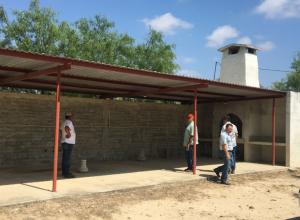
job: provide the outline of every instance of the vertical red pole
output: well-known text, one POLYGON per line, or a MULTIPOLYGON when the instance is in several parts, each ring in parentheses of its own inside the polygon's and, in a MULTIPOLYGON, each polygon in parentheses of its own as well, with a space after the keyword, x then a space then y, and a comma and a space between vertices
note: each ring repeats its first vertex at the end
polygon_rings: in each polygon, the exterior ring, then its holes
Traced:
POLYGON ((197 129, 197 93, 195 90, 194 103, 194 135, 193 139, 194 137, 193 144, 194 142, 193 147, 193 173, 195 176, 196 172, 196 158, 197 160, 196 155, 197 155, 196 148, 196 142, 197 138, 196 140, 197 135, 196 137, 197 129))
POLYGON ((275 104, 275 98, 273 98, 272 113, 272 165, 275 165, 275 157, 276 153, 275 144, 275 118, 276 120, 275 113, 276 108, 275 106, 276 102, 275 104))
POLYGON ((60 114, 60 77, 61 73, 59 72, 57 73, 56 92, 56 105, 55 124, 55 135, 54 150, 53 169, 53 179, 52 192, 56 192, 57 190, 57 178, 58 160, 58 152, 59 136, 59 132, 60 114))

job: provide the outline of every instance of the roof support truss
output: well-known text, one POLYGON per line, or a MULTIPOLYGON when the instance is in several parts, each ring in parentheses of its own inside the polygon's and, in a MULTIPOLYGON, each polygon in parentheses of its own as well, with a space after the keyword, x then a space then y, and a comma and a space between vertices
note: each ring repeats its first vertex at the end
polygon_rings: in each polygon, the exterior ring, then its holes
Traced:
POLYGON ((35 78, 40 76, 47 75, 69 69, 71 68, 71 65, 69 64, 65 64, 63 65, 54 67, 42 70, 35 71, 33 72, 29 72, 22 75, 9 77, 5 78, 0 81, 0 85, 3 85, 8 84, 13 82, 18 81, 26 80, 35 78))

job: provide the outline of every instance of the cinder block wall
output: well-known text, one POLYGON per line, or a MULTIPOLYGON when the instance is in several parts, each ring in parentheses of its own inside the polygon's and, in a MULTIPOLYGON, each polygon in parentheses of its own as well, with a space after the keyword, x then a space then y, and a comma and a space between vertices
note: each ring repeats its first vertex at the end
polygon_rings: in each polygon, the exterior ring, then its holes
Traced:
MULTIPOLYGON (((186 105, 143 103, 136 103, 121 101, 112 101, 84 98, 62 97, 61 102, 61 118, 65 111, 72 111, 75 115, 74 122, 77 134, 77 142, 74 152, 74 159, 77 160, 85 158, 92 160, 117 160, 136 159, 138 154, 143 147, 148 158, 177 158, 183 155, 181 146, 185 124, 185 116, 192 108, 186 105)), ((51 166, 53 155, 55 101, 54 96, 25 94, 4 93, 0 93, 0 100, 2 104, 0 110, 0 167, 10 167, 30 165, 29 164, 51 166)))
MULTIPOLYGON (((223 116, 230 113, 237 115, 243 121, 243 135, 241 138, 245 141, 244 152, 244 157, 245 161, 258 162, 265 162, 270 163, 272 160, 272 150, 271 145, 263 145, 245 144, 249 141, 255 141, 272 142, 272 99, 267 99, 265 100, 256 100, 227 103, 215 103, 213 110, 213 122, 212 131, 214 140, 213 147, 213 156, 217 158, 219 149, 218 141, 219 133, 219 124, 223 116)), ((276 142, 282 143, 286 142, 286 98, 278 98, 276 101, 276 142)), ((285 164, 285 156, 286 148, 283 146, 276 146, 276 164, 285 164)))

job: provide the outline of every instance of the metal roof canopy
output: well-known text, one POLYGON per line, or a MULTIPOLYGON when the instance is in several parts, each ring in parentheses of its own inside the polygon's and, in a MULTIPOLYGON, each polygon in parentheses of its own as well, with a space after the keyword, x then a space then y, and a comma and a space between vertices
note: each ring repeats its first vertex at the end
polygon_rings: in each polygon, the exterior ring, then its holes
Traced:
MULTIPOLYGON (((197 109, 198 101, 203 102, 220 102, 260 99, 273 98, 272 115, 272 164, 275 165, 275 98, 285 97, 286 93, 277 91, 224 83, 213 81, 166 74, 156 72, 123 67, 67 58, 58 57, 40 54, 0 48, 0 86, 5 86, 22 88, 56 90, 55 136, 54 140, 53 169, 53 178, 52 191, 57 192, 58 146, 59 142, 60 102, 60 91, 97 94, 104 98, 109 97, 138 97, 168 100, 186 101, 190 101, 194 100, 194 133, 197 133, 197 109)), ((193 148, 193 174, 196 175, 196 135, 194 135, 193 148)))
POLYGON ((284 92, 219 82, 208 80, 161 73, 153 71, 142 70, 93 62, 34 53, 0 48, 0 86, 47 90, 56 90, 56 80, 58 72, 61 74, 61 89, 66 92, 85 93, 94 94, 104 98, 122 97, 145 98, 163 100, 170 100, 186 102, 192 102, 196 91, 199 102, 222 102, 283 97, 287 94, 284 92))

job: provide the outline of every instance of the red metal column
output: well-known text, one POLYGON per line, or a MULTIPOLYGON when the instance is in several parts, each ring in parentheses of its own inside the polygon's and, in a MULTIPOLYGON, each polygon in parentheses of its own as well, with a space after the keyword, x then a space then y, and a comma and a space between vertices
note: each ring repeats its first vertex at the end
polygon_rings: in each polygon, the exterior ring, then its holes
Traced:
POLYGON ((58 151, 59 137, 60 111, 60 85, 61 87, 60 79, 61 73, 59 72, 57 73, 56 92, 56 105, 55 124, 55 135, 54 150, 53 169, 53 179, 52 192, 56 192, 57 190, 57 178, 58 160, 58 151))
POLYGON ((196 172, 196 162, 197 164, 196 159, 197 159, 196 156, 197 155, 196 148, 196 136, 197 138, 196 133, 198 132, 197 129, 197 93, 195 89, 194 104, 194 137, 193 144, 194 142, 193 149, 193 173, 195 176, 196 172))
POLYGON ((272 113, 272 165, 275 165, 275 156, 276 152, 275 143, 275 118, 276 120, 275 113, 276 108, 275 103, 276 105, 275 101, 275 98, 273 98, 272 113))

